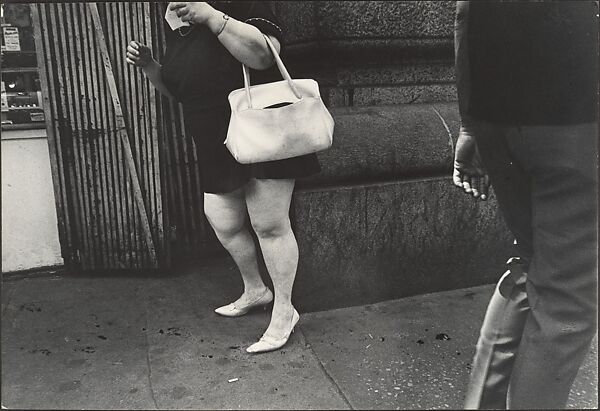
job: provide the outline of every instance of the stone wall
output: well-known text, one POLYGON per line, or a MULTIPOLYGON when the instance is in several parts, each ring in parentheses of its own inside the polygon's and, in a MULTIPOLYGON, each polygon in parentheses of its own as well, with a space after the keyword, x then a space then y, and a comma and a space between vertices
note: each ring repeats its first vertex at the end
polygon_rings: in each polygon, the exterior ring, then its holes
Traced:
POLYGON ((322 86, 324 99, 330 106, 359 106, 408 104, 455 100, 453 77, 453 32, 454 2, 376 1, 284 1, 275 3, 285 31, 285 45, 283 53, 293 74, 298 77, 311 76, 317 78, 322 86))
POLYGON ((274 4, 285 31, 283 58, 293 77, 311 77, 319 81, 324 101, 330 107, 336 123, 333 148, 319 155, 324 170, 321 174, 299 182, 292 209, 292 217, 301 255, 295 289, 295 303, 303 310, 321 310, 492 282, 501 274, 502 264, 510 254, 510 236, 499 215, 495 201, 477 204, 451 185, 453 146, 459 127, 453 67, 453 42, 454 2, 350 1, 279 1, 274 4))

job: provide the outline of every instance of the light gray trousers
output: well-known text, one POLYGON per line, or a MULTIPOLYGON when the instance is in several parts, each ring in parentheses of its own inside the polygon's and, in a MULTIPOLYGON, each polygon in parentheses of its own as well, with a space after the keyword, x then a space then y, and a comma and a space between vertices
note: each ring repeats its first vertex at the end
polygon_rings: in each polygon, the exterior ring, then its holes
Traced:
POLYGON ((538 126, 516 127, 478 122, 473 129, 483 161, 489 172, 499 206, 511 231, 515 235, 520 264, 514 260, 498 284, 488 307, 478 342, 465 404, 467 409, 553 409, 565 407, 572 383, 597 331, 598 241, 597 149, 598 123, 563 126, 538 126))

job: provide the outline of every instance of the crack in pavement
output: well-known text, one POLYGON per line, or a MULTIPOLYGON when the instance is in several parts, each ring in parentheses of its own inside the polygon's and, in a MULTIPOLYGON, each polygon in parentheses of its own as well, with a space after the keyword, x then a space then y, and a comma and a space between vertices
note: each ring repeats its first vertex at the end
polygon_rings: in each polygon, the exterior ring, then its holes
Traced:
POLYGON ((144 331, 146 342, 146 362, 148 373, 147 371, 148 382, 148 386, 150 393, 150 395, 155 407, 155 409, 159 409, 156 398, 152 382, 152 370, 150 358, 150 341, 148 335, 149 328, 148 323, 148 314, 147 299, 145 299, 144 304, 144 311, 145 331, 144 331))
MULTIPOLYGON (((159 409, 156 399, 152 383, 152 371, 149 352, 150 348, 148 337, 146 332, 146 343, 147 341, 146 350, 146 359, 148 371, 148 380, 150 395, 155 407, 155 409, 159 409)), ((148 329, 147 326, 147 320, 146 323, 146 329, 148 329)))
POLYGON ((334 386, 336 391, 350 410, 355 410, 351 403, 342 390, 340 386, 330 373, 326 369, 315 351, 312 347, 312 344, 309 343, 306 336, 300 327, 297 328, 302 337, 305 346, 309 345, 308 346, 309 350, 318 363, 321 369, 326 377, 334 386))

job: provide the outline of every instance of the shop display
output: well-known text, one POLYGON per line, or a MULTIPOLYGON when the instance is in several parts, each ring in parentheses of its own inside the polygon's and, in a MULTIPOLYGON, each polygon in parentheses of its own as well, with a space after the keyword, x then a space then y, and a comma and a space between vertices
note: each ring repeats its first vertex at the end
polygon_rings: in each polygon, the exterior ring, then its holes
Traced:
POLYGON ((33 29, 29 15, 29 4, 3 4, 0 35, 2 39, 1 56, 1 68, 2 82, 1 97, 2 102, 1 113, 2 129, 20 128, 45 128, 40 85, 35 49, 35 43, 33 39, 33 29))

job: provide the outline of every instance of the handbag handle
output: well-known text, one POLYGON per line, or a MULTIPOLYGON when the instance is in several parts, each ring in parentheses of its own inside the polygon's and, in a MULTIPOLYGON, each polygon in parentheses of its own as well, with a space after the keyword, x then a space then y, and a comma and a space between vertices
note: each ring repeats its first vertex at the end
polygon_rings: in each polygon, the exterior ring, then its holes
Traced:
MULTIPOLYGON (((263 35, 273 55, 278 68, 282 76, 287 82, 291 89, 294 95, 299 99, 303 98, 302 97, 297 88, 293 82, 276 49, 271 41, 267 35, 263 35)), ((244 80, 244 86, 246 93, 248 101, 248 107, 253 108, 251 95, 250 90, 250 73, 248 67, 242 63, 243 74, 244 80)))

